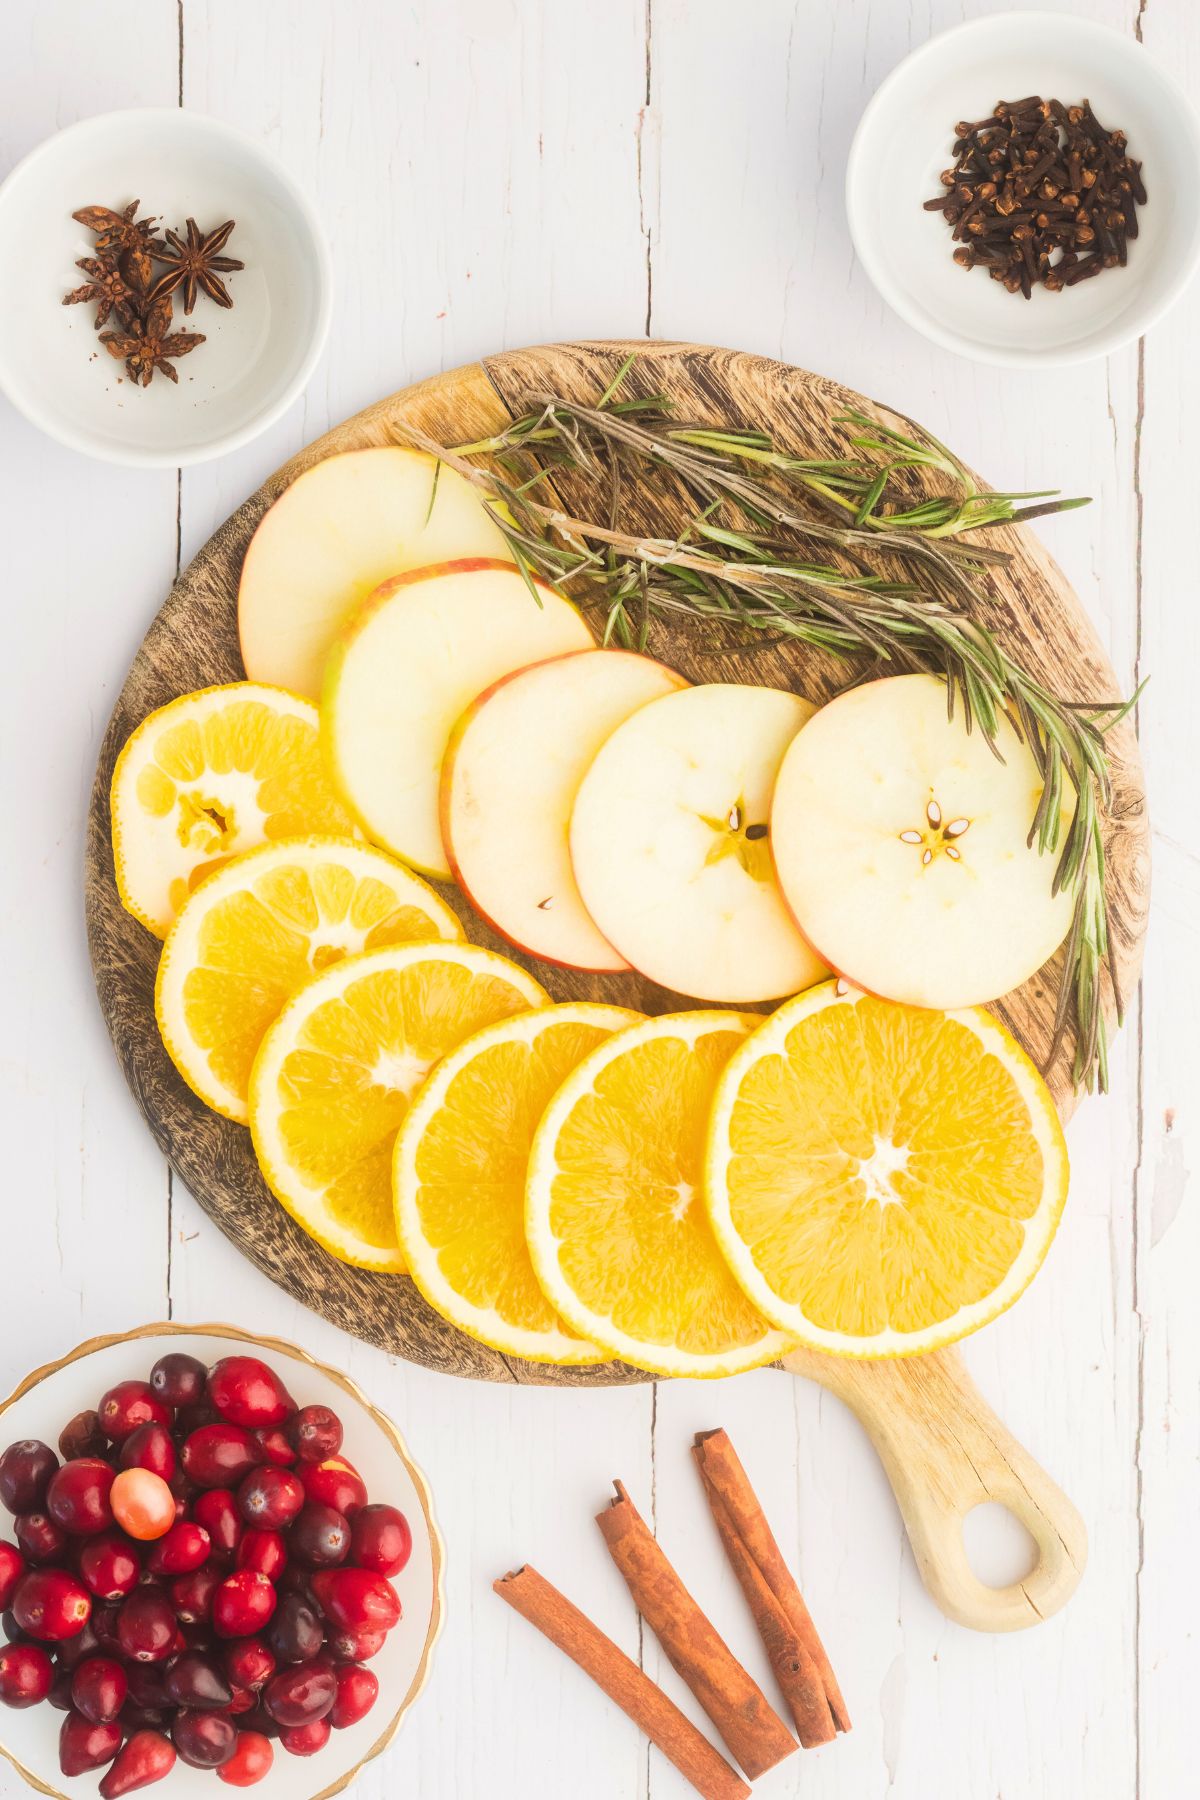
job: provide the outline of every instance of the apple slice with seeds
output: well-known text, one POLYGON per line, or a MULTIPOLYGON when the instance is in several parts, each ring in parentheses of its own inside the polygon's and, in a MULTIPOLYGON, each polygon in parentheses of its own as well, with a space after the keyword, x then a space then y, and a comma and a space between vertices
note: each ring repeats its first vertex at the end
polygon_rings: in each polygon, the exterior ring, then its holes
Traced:
POLYGON ((580 786, 569 829, 572 865, 584 905, 605 937, 640 973, 685 996, 740 1004, 777 998, 807 987, 827 972, 787 913, 775 878, 768 834, 768 814, 776 773, 787 746, 814 712, 811 703, 789 692, 753 686, 710 684, 681 690, 649 703, 618 727, 598 753, 580 786))
MULTIPOLYGON (((864 991, 909 1004, 945 1010, 985 1003, 1020 985, 1056 951, 1070 927, 1074 898, 1052 891, 1058 853, 1042 854, 1027 841, 1044 786, 1034 758, 1008 719, 1001 717, 996 754, 978 725, 968 733, 960 705, 949 716, 945 681, 936 675, 914 674, 872 681, 838 696, 805 726, 782 761, 771 814, 772 845, 782 891, 802 931, 837 972, 864 991)), ((1063 836, 1072 816, 1074 795, 1069 785, 1060 805, 1063 836)))
POLYGON ((579 783, 604 742, 622 722, 647 703, 687 685, 680 675, 645 655, 613 649, 575 652, 524 668, 494 684, 473 703, 456 726, 442 768, 441 807, 442 835, 455 878, 478 912, 511 943, 531 955, 562 966, 594 971, 619 971, 629 967, 593 923, 578 892, 568 849, 568 827, 579 783))

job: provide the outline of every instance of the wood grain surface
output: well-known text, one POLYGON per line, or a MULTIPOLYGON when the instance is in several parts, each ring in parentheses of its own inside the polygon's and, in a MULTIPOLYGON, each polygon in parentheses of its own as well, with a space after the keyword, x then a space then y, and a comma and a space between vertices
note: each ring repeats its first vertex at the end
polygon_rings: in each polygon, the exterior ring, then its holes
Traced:
MULTIPOLYGON (((370 407, 310 446, 278 471, 217 531, 177 581, 143 641, 109 722, 98 763, 88 822, 86 901, 90 950, 101 1007, 128 1082, 156 1140, 208 1214, 247 1256, 288 1292, 355 1336, 435 1369, 492 1380, 600 1385, 649 1379, 621 1365, 561 1371, 522 1363, 469 1340, 435 1315, 407 1278, 375 1275, 337 1263, 302 1233, 274 1201, 258 1173, 247 1132, 207 1110, 182 1082, 158 1040, 152 1000, 159 943, 122 909, 115 889, 110 842, 109 783, 120 746, 147 713, 189 689, 243 678, 236 633, 236 586, 246 546, 270 502, 304 469, 336 451, 402 440, 407 425, 450 445, 483 437, 547 392, 591 400, 631 348, 640 351, 630 382, 640 391, 666 393, 681 420, 769 428, 783 447, 808 455, 837 454, 842 440, 834 421, 848 406, 896 420, 881 406, 829 381, 759 356, 680 343, 582 343, 510 352, 431 379, 370 407)), ((1080 602, 1029 528, 993 531, 988 542, 1011 553, 1011 562, 991 573, 984 623, 1048 685, 1076 700, 1117 698, 1113 673, 1080 602)), ((1119 987, 1128 996, 1137 980, 1148 901, 1148 825, 1142 776, 1131 731, 1113 732, 1113 797, 1105 832, 1110 868, 1110 917, 1119 987)), ((755 646, 741 654, 719 649, 685 631, 655 627, 648 649, 693 680, 737 679, 790 687, 821 701, 850 678, 847 670, 790 646, 755 646)), ((520 957, 557 998, 601 998, 654 1013, 687 1003, 634 975, 600 977, 563 971, 520 957)), ((1053 963, 995 1007, 1039 1064, 1049 1048, 1059 971, 1053 963)), ((628 493, 629 524, 663 535, 681 518, 669 487, 628 493)), ((448 885, 442 891, 463 917, 471 938, 511 954, 448 885)), ((1046 1071, 1063 1116, 1075 1105, 1065 1058, 1046 1071)), ((568 507, 586 508, 588 495, 573 479, 559 488, 568 507)), ((1116 1006, 1110 992, 1105 1007, 1114 1029, 1116 1006)))

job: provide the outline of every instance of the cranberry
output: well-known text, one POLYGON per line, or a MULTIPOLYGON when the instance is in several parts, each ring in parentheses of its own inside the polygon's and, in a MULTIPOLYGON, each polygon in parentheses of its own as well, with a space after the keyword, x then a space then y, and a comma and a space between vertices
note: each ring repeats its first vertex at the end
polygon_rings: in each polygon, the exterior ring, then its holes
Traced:
POLYGON ((149 1385, 156 1398, 167 1406, 176 1407, 195 1405, 202 1400, 207 1382, 207 1371, 203 1363, 185 1353, 167 1353, 158 1359, 150 1372, 149 1385))
POLYGON ((236 1557, 237 1569, 250 1569, 262 1574, 272 1581, 277 1580, 287 1566, 287 1550, 284 1538, 279 1531, 251 1529, 245 1532, 239 1545, 236 1557))
POLYGON ((202 1709, 226 1707, 232 1697, 230 1683, 214 1658, 197 1651, 189 1650, 174 1660, 166 1670, 163 1684, 168 1700, 178 1707, 202 1709))
POLYGON ((185 1625, 204 1624, 211 1618, 215 1594, 223 1579, 221 1571, 209 1563, 192 1573, 177 1577, 169 1582, 168 1593, 178 1619, 185 1625))
POLYGON ((231 1698, 225 1710, 231 1714, 236 1715, 244 1714, 256 1709, 258 1702, 258 1696, 253 1690, 233 1684, 231 1691, 231 1698))
POLYGON ((211 1546, 210 1534, 200 1525, 190 1520, 179 1520, 170 1527, 166 1534, 156 1541, 148 1557, 147 1566, 152 1573, 171 1576, 189 1573, 201 1567, 208 1559, 211 1546))
POLYGON ((323 1717, 332 1709, 337 1691, 337 1682, 331 1665, 322 1660, 286 1669, 275 1675, 267 1686, 264 1696, 264 1705, 269 1713, 284 1730, 323 1717))
POLYGON ((26 1567, 25 1560, 16 1547, 7 1541, 0 1541, 0 1612, 5 1611, 9 1608, 18 1582, 26 1567))
POLYGON ((351 1529, 345 1515, 334 1507, 322 1507, 320 1501, 311 1500, 298 1515, 287 1537, 292 1556, 316 1570, 326 1570, 345 1560, 351 1547, 351 1529))
POLYGON ((0 1456, 0 1500, 13 1513, 20 1514, 39 1508, 43 1501, 50 1478, 59 1465, 58 1459, 49 1446, 36 1439, 24 1439, 10 1444, 0 1456))
POLYGON ((116 1602, 94 1606, 88 1628, 94 1633, 98 1649, 106 1654, 121 1655, 118 1624, 119 1620, 120 1600, 116 1602))
POLYGON ((278 1427, 260 1427, 252 1430, 252 1436, 260 1452, 262 1460, 266 1463, 281 1467, 290 1467, 296 1462, 296 1454, 283 1430, 278 1427))
POLYGON ((138 1662, 155 1662, 163 1660, 175 1650, 177 1632, 176 1617, 162 1589, 145 1585, 136 1588, 123 1603, 118 1620, 118 1634, 121 1647, 126 1657, 138 1662))
POLYGON ((117 1384, 106 1392, 99 1404, 98 1412, 101 1428, 112 1443, 121 1444, 141 1426, 154 1422, 169 1428, 173 1417, 172 1409, 158 1398, 147 1383, 128 1379, 117 1384))
POLYGON ((267 1644, 279 1664, 298 1664, 310 1661, 317 1656, 323 1645, 324 1629, 315 1606, 297 1594, 286 1594, 281 1598, 264 1635, 267 1644))
POLYGON ((112 1761, 121 1745, 123 1734, 120 1725, 113 1723, 93 1724, 71 1710, 63 1721, 59 1738, 59 1765, 63 1774, 72 1777, 95 1770, 112 1761))
POLYGON ((80 1551, 79 1568, 82 1579, 95 1596, 105 1600, 120 1599, 132 1591, 140 1578, 141 1566, 135 1550, 123 1534, 113 1531, 88 1539, 80 1551))
POLYGON ((173 1430, 177 1443, 181 1443, 188 1436, 201 1427, 219 1422, 219 1416, 208 1400, 204 1399, 198 1403, 180 1408, 176 1415, 173 1430))
POLYGON ((337 1455, 343 1440, 343 1427, 337 1415, 326 1406, 310 1405, 301 1409, 288 1424, 288 1438, 302 1461, 317 1463, 337 1455))
POLYGON ((213 1603, 213 1621, 216 1632, 222 1637, 240 1637, 257 1634, 269 1621, 276 1607, 276 1591, 266 1576, 244 1568, 230 1576, 217 1588, 213 1603))
POLYGON ((228 1761, 217 1768, 218 1778, 231 1785, 243 1787, 255 1784, 269 1774, 273 1761, 273 1749, 266 1736, 257 1731, 243 1730, 238 1733, 234 1752, 228 1761))
POLYGON ((289 1593, 298 1594, 311 1604, 316 1603, 310 1586, 312 1571, 295 1561, 291 1561, 276 1582, 280 1594, 289 1593))
POLYGON ((220 1423, 202 1426, 187 1437, 182 1448, 182 1461, 185 1472, 198 1486, 206 1488, 223 1488, 239 1481, 257 1464, 259 1452, 248 1430, 234 1424, 220 1423))
POLYGON ((215 1769, 228 1762, 234 1753, 238 1734, 231 1718, 219 1711, 179 1711, 172 1725, 172 1737, 175 1747, 183 1761, 193 1767, 203 1769, 215 1769))
POLYGON ((326 1648, 336 1662, 360 1662, 368 1660, 379 1652, 385 1642, 387 1634, 384 1630, 343 1631, 335 1632, 327 1637, 326 1648))
POLYGON ((139 1707, 164 1714, 169 1704, 165 1686, 166 1670, 162 1663, 147 1663, 133 1662, 128 1666, 127 1675, 130 1701, 139 1707))
POLYGON ((278 1529, 287 1528, 305 1505, 305 1490, 299 1477, 291 1471, 270 1465, 256 1469, 246 1476, 238 1488, 237 1499, 242 1515, 249 1524, 278 1529))
POLYGON ((156 1474, 169 1483, 176 1473, 177 1463, 176 1447, 169 1431, 160 1423, 149 1423, 139 1427, 125 1439, 120 1449, 119 1464, 121 1469, 144 1468, 156 1474))
POLYGON ((272 1651, 258 1639, 252 1637, 230 1641, 223 1647, 222 1658, 226 1672, 233 1684, 251 1690, 258 1690, 275 1673, 276 1661, 272 1651))
POLYGON ((230 1356, 216 1363, 209 1372, 208 1391, 211 1401, 221 1416, 235 1424, 254 1427, 280 1425, 296 1410, 294 1402, 272 1370, 258 1358, 246 1356, 230 1356))
POLYGON ((302 1462, 298 1471, 308 1500, 331 1506, 349 1518, 367 1503, 367 1491, 361 1476, 345 1458, 333 1457, 318 1463, 302 1462))
POLYGON ((100 1800, 119 1800, 120 1796, 158 1781, 170 1773, 176 1763, 176 1751, 170 1741, 158 1731, 144 1730, 135 1733, 128 1741, 99 1785, 100 1800))
POLYGON ((47 1515, 39 1510, 21 1515, 16 1521, 15 1533, 20 1549, 30 1564, 45 1564, 60 1561, 65 1555, 67 1543, 66 1533, 47 1515))
POLYGON ((59 1667, 56 1672, 47 1695, 47 1702, 57 1710, 68 1712, 72 1710, 71 1688, 73 1679, 73 1671, 59 1667))
POLYGON ((48 1697, 54 1677, 54 1667, 50 1655, 41 1646, 33 1644, 9 1644, 0 1651, 0 1702, 12 1708, 23 1709, 39 1703, 48 1697))
POLYGON ((58 1667, 73 1672, 80 1663, 104 1650, 95 1629, 95 1607, 93 1613, 81 1631, 57 1644, 55 1654, 58 1667))
POLYGON ((244 1524, 233 1493, 225 1488, 212 1488, 200 1493, 191 1504, 191 1516, 193 1521, 208 1532, 214 1552, 231 1556, 239 1545, 244 1529, 244 1524))
POLYGON ((72 1576, 59 1569, 31 1570, 22 1577, 14 1596, 13 1611, 17 1624, 36 1639, 55 1642, 72 1637, 84 1629, 91 1611, 91 1596, 72 1576))
POLYGON ((155 1540, 164 1536, 174 1523, 176 1516, 175 1500, 166 1481, 146 1468, 135 1467, 121 1470, 113 1481, 110 1496, 111 1509, 116 1520, 129 1536, 139 1541, 155 1540))
POLYGON ((370 1711, 378 1695, 379 1681, 373 1672, 356 1664, 350 1663, 341 1665, 334 1670, 337 1689, 334 1704, 328 1716, 333 1729, 343 1729, 357 1723, 370 1711))
POLYGON ((93 1410, 85 1410, 75 1415, 64 1428, 59 1438, 59 1452, 64 1461, 103 1456, 108 1449, 108 1441, 101 1427, 98 1414, 93 1410))
POLYGON ((71 1535, 88 1536, 107 1530, 114 1523, 109 1498, 115 1475, 108 1463, 98 1458, 81 1458, 63 1465, 51 1477, 46 1493, 47 1510, 56 1523, 71 1535))
POLYGON ((339 1628, 354 1631, 369 1629, 391 1630, 402 1616, 400 1602, 389 1582, 385 1578, 358 1568, 341 1568, 317 1573, 312 1579, 312 1587, 325 1614, 339 1628))
POLYGON ((128 1680, 124 1667, 113 1659, 104 1657, 92 1657, 80 1663, 74 1672, 72 1680, 72 1701, 75 1709, 92 1724, 112 1723, 117 1717, 127 1698, 128 1680))
POLYGON ((331 1736, 331 1725, 327 1718, 312 1719, 304 1724, 282 1730, 280 1734, 280 1743, 285 1750, 293 1755, 306 1756, 314 1754, 323 1748, 331 1736))
POLYGON ((401 1572, 409 1560, 412 1546, 412 1534, 405 1515, 390 1505, 376 1503, 365 1507, 354 1516, 351 1532, 351 1558, 356 1565, 377 1574, 390 1577, 401 1572))

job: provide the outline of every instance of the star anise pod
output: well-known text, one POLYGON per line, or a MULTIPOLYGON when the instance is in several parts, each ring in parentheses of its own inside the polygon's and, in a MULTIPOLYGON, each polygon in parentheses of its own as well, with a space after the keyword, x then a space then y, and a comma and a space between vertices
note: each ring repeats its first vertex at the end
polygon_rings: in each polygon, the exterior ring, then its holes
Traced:
POLYGON ((141 297, 126 280, 118 263, 106 257, 77 259, 77 266, 89 276, 89 282, 64 296, 62 305, 97 302, 95 327, 98 331, 108 319, 111 312, 126 329, 140 315, 141 297))
POLYGON ((191 315, 199 288, 216 303, 225 308, 232 308, 233 300, 219 275, 243 269, 245 265, 240 261, 220 254, 235 226, 235 220, 230 220, 203 235, 193 217, 186 220, 186 241, 169 228, 165 233, 167 246, 157 253, 159 260, 170 265, 166 274, 160 277, 152 290, 151 299, 156 300, 182 289, 185 315, 191 315))
POLYGON ((99 253, 148 252, 157 256, 165 246, 152 236, 156 220, 153 216, 139 221, 136 216, 140 201, 134 200, 121 213, 102 206, 88 206, 74 212, 71 217, 96 234, 96 248, 99 253))
POLYGON ((178 375, 170 360, 184 355, 206 340, 203 334, 184 332, 170 333, 172 306, 169 298, 161 298, 151 303, 144 320, 136 318, 125 333, 108 332, 101 334, 100 341, 114 358, 124 358, 131 378, 144 387, 149 386, 156 368, 177 384, 178 375))

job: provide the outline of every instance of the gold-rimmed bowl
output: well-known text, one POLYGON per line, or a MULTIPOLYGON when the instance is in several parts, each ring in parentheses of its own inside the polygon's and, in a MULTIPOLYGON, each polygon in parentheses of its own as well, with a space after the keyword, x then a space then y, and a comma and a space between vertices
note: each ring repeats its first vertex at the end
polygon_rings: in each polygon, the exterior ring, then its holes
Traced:
MULTIPOLYGON (((394 1582, 403 1606, 403 1617, 370 1665, 380 1680, 380 1694, 371 1712, 355 1726, 334 1732, 325 1748, 310 1759, 287 1755, 276 1742, 273 1769, 254 1791, 263 1800, 326 1800, 346 1789, 366 1763, 386 1749, 426 1683, 444 1612, 443 1571, 444 1549, 434 1518, 428 1486, 397 1429, 346 1376, 291 1344, 221 1324, 151 1323, 125 1334, 90 1339, 62 1358, 32 1371, 0 1405, 0 1447, 23 1437, 38 1437, 55 1447, 59 1431, 76 1412, 96 1406, 102 1394, 118 1380, 147 1377, 153 1363, 168 1350, 185 1351, 208 1364, 244 1345, 276 1368, 299 1405, 326 1404, 344 1421, 344 1453, 361 1472, 371 1498, 398 1506, 408 1518, 414 1540, 410 1562, 394 1582)), ((0 1709, 0 1752, 34 1790, 63 1800, 94 1794, 101 1773, 67 1780, 58 1769, 57 1741, 63 1715, 44 1704, 21 1711, 0 1709)), ((213 1775, 178 1762, 160 1790, 163 1800, 213 1798, 213 1775)), ((11 1539, 11 1517, 0 1505, 0 1537, 11 1539)))

